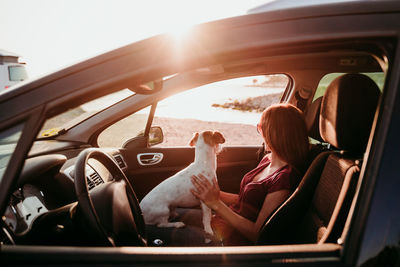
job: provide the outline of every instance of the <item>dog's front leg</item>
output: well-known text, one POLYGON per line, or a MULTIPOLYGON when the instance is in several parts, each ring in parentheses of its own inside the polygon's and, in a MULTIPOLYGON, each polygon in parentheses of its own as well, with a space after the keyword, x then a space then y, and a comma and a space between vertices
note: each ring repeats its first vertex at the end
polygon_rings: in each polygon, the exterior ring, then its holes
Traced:
MULTIPOLYGON (((202 219, 205 232, 211 236, 215 235, 214 234, 211 225, 211 219, 212 213, 210 208, 202 202, 201 201, 201 206, 203 218, 202 219)), ((207 243, 211 242, 211 239, 207 238, 205 239, 205 243, 207 243)))

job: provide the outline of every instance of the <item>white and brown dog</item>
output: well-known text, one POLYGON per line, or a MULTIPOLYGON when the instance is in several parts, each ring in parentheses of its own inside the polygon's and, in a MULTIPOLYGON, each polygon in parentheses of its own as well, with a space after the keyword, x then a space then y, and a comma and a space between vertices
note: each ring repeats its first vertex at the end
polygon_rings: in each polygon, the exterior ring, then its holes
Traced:
POLYGON ((143 213, 144 219, 146 224, 155 225, 159 227, 174 227, 178 228, 186 226, 183 222, 170 222, 169 218, 176 217, 175 208, 179 207, 186 208, 196 207, 200 204, 203 215, 203 223, 205 232, 213 236, 211 225, 211 210, 203 203, 198 200, 190 191, 194 187, 191 181, 191 176, 194 175, 202 174, 209 179, 216 177, 216 169, 217 165, 216 156, 220 149, 220 145, 226 141, 220 132, 203 131, 195 134, 190 142, 190 146, 195 146, 195 160, 187 167, 162 182, 147 194, 140 203, 140 207, 143 213))

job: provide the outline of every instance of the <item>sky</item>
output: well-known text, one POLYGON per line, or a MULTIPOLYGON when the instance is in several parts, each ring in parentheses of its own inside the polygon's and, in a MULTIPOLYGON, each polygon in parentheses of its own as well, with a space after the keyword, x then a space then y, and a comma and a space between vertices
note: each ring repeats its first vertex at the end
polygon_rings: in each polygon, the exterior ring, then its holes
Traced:
POLYGON ((167 1, 159 0, 59 0, 0 0, 1 11, 0 22, 0 48, 20 55, 25 63, 30 78, 35 78, 108 51, 160 33, 177 31, 187 28, 191 25, 208 21, 246 14, 248 9, 261 5, 272 0, 201 0, 197 1, 187 0, 171 0, 167 1))

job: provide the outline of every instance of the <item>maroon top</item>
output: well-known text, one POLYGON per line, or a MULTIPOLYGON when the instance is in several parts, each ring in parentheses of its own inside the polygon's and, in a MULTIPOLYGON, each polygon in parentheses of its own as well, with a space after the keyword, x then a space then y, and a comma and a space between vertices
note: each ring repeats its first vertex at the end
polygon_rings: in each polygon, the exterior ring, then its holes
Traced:
POLYGON ((268 157, 264 157, 256 168, 245 174, 240 185, 239 198, 237 203, 231 206, 231 209, 242 216, 254 222, 256 221, 265 199, 268 193, 270 193, 282 190, 288 190, 292 191, 294 186, 291 181, 297 180, 299 173, 289 165, 286 165, 280 168, 270 175, 258 181, 253 181, 254 177, 268 166, 271 162, 268 157))
MULTIPOLYGON (((267 194, 281 190, 288 190, 293 191, 297 185, 297 181, 301 174, 295 169, 288 165, 282 167, 270 175, 258 181, 252 182, 255 176, 266 168, 270 163, 269 157, 264 157, 256 168, 244 175, 241 183, 238 202, 230 207, 233 211, 254 222, 256 221, 267 194)), ((214 214, 211 223, 216 239, 223 241, 224 245, 252 244, 247 239, 238 232, 228 223, 218 215, 214 214)))

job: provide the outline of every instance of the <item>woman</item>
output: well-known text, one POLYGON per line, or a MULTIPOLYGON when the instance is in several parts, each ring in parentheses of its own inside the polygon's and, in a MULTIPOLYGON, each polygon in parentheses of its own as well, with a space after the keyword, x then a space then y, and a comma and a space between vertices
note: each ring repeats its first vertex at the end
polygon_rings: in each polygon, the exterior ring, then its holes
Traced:
POLYGON ((202 201, 216 213, 212 221, 213 229, 217 239, 228 245, 242 244, 247 241, 256 242, 259 231, 265 221, 277 207, 287 199, 296 187, 301 176, 301 171, 309 150, 308 136, 302 112, 295 106, 288 104, 279 104, 268 107, 263 113, 260 122, 257 126, 258 132, 262 135, 267 153, 256 168, 245 175, 241 183, 239 195, 220 191, 216 178, 211 183, 200 174, 191 178, 196 190, 191 190, 195 196, 202 201))

